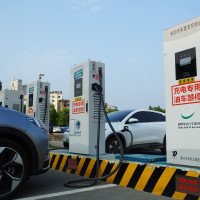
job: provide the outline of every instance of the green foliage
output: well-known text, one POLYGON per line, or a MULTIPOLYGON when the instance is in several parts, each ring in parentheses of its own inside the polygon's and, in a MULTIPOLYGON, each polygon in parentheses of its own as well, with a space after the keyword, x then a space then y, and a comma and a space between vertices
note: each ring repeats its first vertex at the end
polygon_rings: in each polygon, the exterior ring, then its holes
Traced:
POLYGON ((24 114, 26 114, 26 104, 24 104, 24 114))
POLYGON ((58 115, 56 110, 53 104, 51 104, 50 107, 50 119, 49 119, 51 124, 54 126, 57 125, 57 121, 58 115))
POLYGON ((67 109, 65 109, 57 111, 56 110, 53 104, 51 104, 50 107, 50 123, 54 126, 59 126, 61 127, 67 125, 65 124, 69 124, 69 110, 67 109))
POLYGON ((108 109, 107 112, 108 113, 114 112, 119 110, 117 109, 108 109))
POLYGON ((56 113, 58 114, 57 121, 57 125, 61 127, 62 126, 64 126, 69 123, 69 110, 67 109, 62 109, 64 110, 60 110, 56 113))
POLYGON ((159 106, 155 107, 149 106, 149 110, 153 110, 165 113, 165 109, 163 109, 159 106))

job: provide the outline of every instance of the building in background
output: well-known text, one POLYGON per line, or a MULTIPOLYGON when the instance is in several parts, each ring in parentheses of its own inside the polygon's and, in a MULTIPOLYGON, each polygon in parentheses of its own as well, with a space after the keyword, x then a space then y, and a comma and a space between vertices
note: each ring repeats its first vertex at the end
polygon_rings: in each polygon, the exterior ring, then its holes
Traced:
POLYGON ((113 110, 117 110, 117 107, 115 106, 107 105, 107 109, 113 110))
POLYGON ((66 108, 67 109, 71 108, 70 107, 70 100, 66 99, 61 99, 63 100, 59 100, 58 103, 58 110, 62 110, 66 108))
POLYGON ((19 91, 22 90, 22 80, 21 79, 17 79, 16 81, 15 76, 12 81, 11 79, 10 86, 9 90, 15 90, 19 91))
POLYGON ((22 82, 22 80, 20 79, 15 79, 15 76, 12 81, 11 79, 10 86, 9 90, 13 90, 21 92, 19 93, 24 96, 24 101, 23 101, 26 106, 26 97, 27 89, 27 85, 23 85, 22 82))
POLYGON ((59 109, 59 101, 62 100, 63 100, 63 96, 62 91, 54 91, 50 92, 50 104, 53 104, 57 112, 59 109))
POLYGON ((118 109, 116 106, 112 106, 107 104, 106 102, 105 104, 106 112, 115 111, 119 110, 118 109))

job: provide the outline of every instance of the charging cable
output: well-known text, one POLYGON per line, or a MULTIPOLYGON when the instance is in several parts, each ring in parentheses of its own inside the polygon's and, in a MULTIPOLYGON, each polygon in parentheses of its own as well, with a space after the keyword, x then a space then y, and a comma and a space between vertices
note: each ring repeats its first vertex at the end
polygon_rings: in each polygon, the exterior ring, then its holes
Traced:
POLYGON ((129 130, 128 126, 124 126, 124 129, 120 131, 125 132, 129 132, 131 137, 131 141, 129 146, 126 150, 125 153, 128 153, 130 150, 132 146, 133 142, 133 135, 131 131, 129 130))
POLYGON ((124 148, 121 140, 116 132, 113 127, 107 115, 105 107, 104 99, 102 93, 102 89, 101 85, 94 83, 96 84, 92 84, 92 89, 96 91, 98 93, 99 97, 99 101, 98 116, 98 125, 97 138, 96 165, 96 171, 95 178, 91 178, 81 179, 73 181, 70 181, 66 183, 64 183, 64 186, 67 187, 78 188, 89 187, 96 184, 98 180, 99 181, 102 181, 113 175, 119 169, 123 162, 124 152, 124 148), (121 156, 118 164, 114 170, 110 173, 102 177, 98 177, 99 173, 99 152, 100 134, 100 125, 101 105, 103 106, 103 110, 108 123, 120 146, 121 147, 120 152, 121 156), (93 182, 90 184, 85 184, 77 185, 77 183, 82 182, 88 182, 91 181, 93 182))

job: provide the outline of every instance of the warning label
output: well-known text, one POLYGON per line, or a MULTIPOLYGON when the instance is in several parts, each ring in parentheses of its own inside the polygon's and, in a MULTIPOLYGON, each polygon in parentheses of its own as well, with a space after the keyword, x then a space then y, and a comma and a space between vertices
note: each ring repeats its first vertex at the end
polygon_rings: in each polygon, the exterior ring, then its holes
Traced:
POLYGON ((31 117, 34 117, 34 110, 32 108, 31 110, 27 110, 27 115, 31 117))
POLYGON ((171 87, 172 95, 172 104, 173 106, 187 104, 200 103, 200 81, 197 82, 191 83, 190 83, 182 85, 176 85, 171 87))
POLYGON ((72 104, 72 114, 76 114, 85 113, 85 99, 83 99, 79 101, 73 101, 72 104))

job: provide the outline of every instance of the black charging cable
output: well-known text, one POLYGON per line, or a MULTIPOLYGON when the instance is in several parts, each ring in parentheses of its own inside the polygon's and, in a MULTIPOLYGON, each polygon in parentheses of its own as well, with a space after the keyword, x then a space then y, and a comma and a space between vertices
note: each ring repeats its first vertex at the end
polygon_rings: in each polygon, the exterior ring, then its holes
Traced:
POLYGON ((64 184, 65 187, 79 188, 88 187, 95 185, 97 182, 98 181, 102 181, 113 175, 119 169, 123 162, 124 152, 124 148, 121 140, 116 132, 113 127, 107 115, 105 107, 104 99, 102 93, 102 89, 101 85, 95 83, 95 84, 92 85, 92 89, 94 90, 98 93, 99 97, 99 101, 98 116, 98 125, 97 138, 96 165, 96 171, 95 178, 89 178, 81 179, 73 181, 70 181, 64 184), (100 131, 101 109, 101 105, 103 106, 103 110, 108 123, 120 146, 121 147, 120 152, 121 156, 118 164, 114 170, 110 173, 102 177, 98 177, 99 173, 99 151, 100 131), (92 183, 90 184, 83 184, 79 185, 76 183, 85 182, 91 182, 92 180, 92 183))
POLYGON ((128 126, 124 126, 124 130, 123 128, 122 132, 129 132, 131 137, 131 141, 129 146, 126 150, 125 153, 127 154, 130 150, 132 146, 133 142, 133 135, 131 131, 129 130, 128 126))

